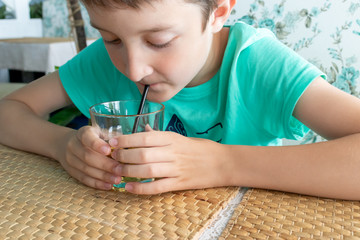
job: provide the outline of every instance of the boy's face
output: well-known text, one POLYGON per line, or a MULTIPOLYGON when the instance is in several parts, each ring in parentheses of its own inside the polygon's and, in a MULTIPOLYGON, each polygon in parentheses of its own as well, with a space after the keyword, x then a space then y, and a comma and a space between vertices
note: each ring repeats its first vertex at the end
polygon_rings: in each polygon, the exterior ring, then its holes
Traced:
POLYGON ((209 73, 214 72, 210 51, 213 35, 211 25, 207 26, 204 31, 203 17, 200 7, 194 4, 186 3, 182 0, 163 0, 161 1, 153 1, 152 5, 144 3, 139 9, 128 8, 113 8, 87 7, 92 25, 98 29, 104 40, 106 48, 113 63, 119 71, 135 82, 141 92, 146 84, 150 84, 150 89, 148 95, 148 100, 159 102, 167 101, 179 92, 182 88, 196 86, 210 79, 209 73))

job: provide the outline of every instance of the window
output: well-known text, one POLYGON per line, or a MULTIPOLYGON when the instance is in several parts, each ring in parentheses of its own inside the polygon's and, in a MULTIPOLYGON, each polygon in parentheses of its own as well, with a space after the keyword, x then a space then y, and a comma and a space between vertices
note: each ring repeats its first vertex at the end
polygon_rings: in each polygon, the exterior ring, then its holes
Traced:
POLYGON ((43 37, 42 24, 42 10, 43 0, 0 0, 0 39, 9 38, 36 37, 43 37))
POLYGON ((0 19, 15 19, 16 17, 15 11, 15 7, 14 0, 0 0, 0 19))
POLYGON ((29 4, 30 14, 30 18, 42 18, 42 8, 43 0, 30 0, 29 4))

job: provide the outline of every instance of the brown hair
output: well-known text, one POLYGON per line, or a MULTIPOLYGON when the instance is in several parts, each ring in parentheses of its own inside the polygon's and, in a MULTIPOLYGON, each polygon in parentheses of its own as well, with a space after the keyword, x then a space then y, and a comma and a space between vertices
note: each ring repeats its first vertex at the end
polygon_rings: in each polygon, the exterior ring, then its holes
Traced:
MULTIPOLYGON (((92 6, 98 6, 108 8, 118 7, 118 8, 122 6, 128 6, 132 8, 138 9, 139 8, 141 4, 145 3, 152 4, 150 3, 157 0, 81 0, 85 5, 92 6)), ((183 0, 186 2, 196 4, 200 6, 203 13, 204 19, 204 29, 209 18, 211 13, 217 6, 217 1, 219 0, 183 0)))

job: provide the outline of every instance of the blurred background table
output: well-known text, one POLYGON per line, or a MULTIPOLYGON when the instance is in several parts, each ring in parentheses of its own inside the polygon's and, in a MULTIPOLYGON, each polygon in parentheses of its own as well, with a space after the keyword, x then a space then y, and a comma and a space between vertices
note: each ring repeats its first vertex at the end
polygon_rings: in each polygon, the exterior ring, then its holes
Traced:
MULTIPOLYGON (((77 54, 75 44, 72 38, 16 38, 14 39, 0 39, 0 69, 9 69, 10 82, 28 82, 50 72, 54 71, 56 66, 61 66, 77 54)), ((95 41, 95 39, 86 40, 88 45, 95 41)))
POLYGON ((26 85, 25 83, 0 83, 0 99, 5 96, 14 91, 26 85))

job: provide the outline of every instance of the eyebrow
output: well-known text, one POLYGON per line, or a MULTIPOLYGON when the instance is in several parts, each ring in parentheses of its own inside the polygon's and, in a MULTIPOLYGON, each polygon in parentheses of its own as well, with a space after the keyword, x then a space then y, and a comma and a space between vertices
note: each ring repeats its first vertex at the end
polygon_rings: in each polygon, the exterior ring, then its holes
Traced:
POLYGON ((98 30, 107 31, 109 31, 98 26, 92 22, 90 20, 90 25, 94 28, 98 30))
MULTIPOLYGON (((140 33, 157 32, 165 31, 171 29, 171 26, 159 26, 161 27, 156 27, 148 29, 147 29, 140 31, 140 33)), ((98 30, 105 31, 110 33, 111 31, 105 29, 99 26, 97 26, 97 25, 90 21, 90 25, 94 28, 98 30)))

